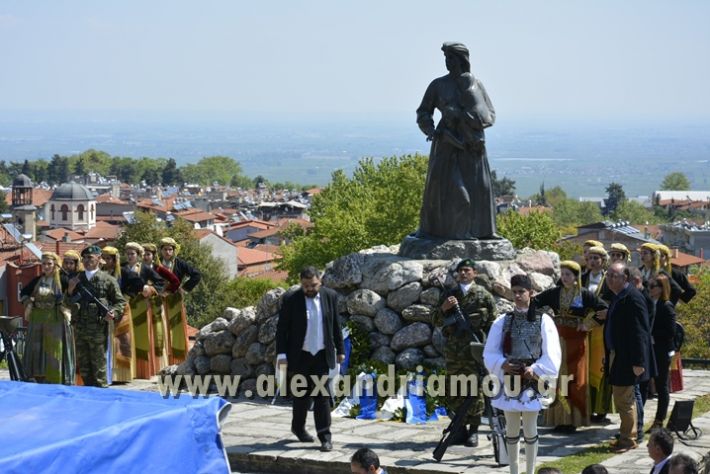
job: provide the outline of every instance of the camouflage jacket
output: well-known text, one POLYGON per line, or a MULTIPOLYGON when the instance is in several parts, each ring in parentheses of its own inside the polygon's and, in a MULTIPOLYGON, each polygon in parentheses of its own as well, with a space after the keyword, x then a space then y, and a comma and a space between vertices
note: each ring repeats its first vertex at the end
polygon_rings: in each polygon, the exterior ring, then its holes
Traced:
POLYGON ((106 306, 114 311, 114 321, 118 322, 121 318, 123 314, 126 301, 120 290, 117 280, 106 272, 99 270, 89 282, 84 271, 78 274, 80 283, 76 287, 72 293, 67 292, 65 299, 68 304, 78 304, 77 317, 79 321, 89 320, 94 321, 98 318, 100 310, 99 306, 84 292, 79 289, 79 285, 82 284, 106 306))
MULTIPOLYGON (((473 283, 465 295, 463 295, 459 285, 451 293, 458 301, 463 314, 467 316, 472 328, 483 343, 487 334, 495 318, 495 301, 492 295, 483 287, 473 283)), ((448 340, 447 345, 455 344, 456 345, 467 345, 470 340, 469 335, 458 332, 455 326, 446 327, 443 331, 448 340)), ((435 309, 432 322, 436 326, 443 326, 445 318, 451 315, 455 311, 454 307, 445 313, 441 310, 441 306, 447 295, 444 295, 441 299, 435 309)))

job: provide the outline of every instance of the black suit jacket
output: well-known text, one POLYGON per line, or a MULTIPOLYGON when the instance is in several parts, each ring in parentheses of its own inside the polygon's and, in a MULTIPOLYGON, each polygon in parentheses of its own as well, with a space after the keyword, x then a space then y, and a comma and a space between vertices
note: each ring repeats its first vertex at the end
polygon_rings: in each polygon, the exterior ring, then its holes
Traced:
POLYGON ((159 292, 164 289, 165 283, 163 278, 153 269, 141 262, 140 273, 136 272, 128 264, 121 267, 121 276, 119 283, 121 290, 124 295, 134 296, 142 292, 144 286, 150 282, 159 292))
POLYGON ((605 373, 609 375, 609 381, 611 385, 628 386, 648 380, 651 369, 650 358, 650 329, 647 304, 643 294, 631 285, 629 285, 612 300, 605 324, 605 347, 606 351, 605 364, 605 373), (615 358, 610 367, 610 348, 606 342, 609 336, 615 353, 615 358), (646 370, 640 377, 635 377, 632 366, 640 366, 646 370))
POLYGON ((199 270, 184 260, 175 257, 172 271, 182 283, 185 277, 190 277, 182 286, 183 289, 188 292, 195 288, 201 280, 202 276, 199 270))
POLYGON ((673 304, 668 301, 662 301, 660 300, 656 302, 656 312, 652 329, 652 333, 654 342, 654 350, 657 355, 662 354, 666 354, 664 360, 668 358, 667 353, 675 349, 673 343, 675 332, 676 313, 673 304))
POLYGON ((672 269, 671 277, 673 282, 675 282, 677 286, 675 293, 671 297, 671 302, 675 305, 680 299, 687 304, 696 295, 697 291, 695 287, 690 282, 685 274, 676 269, 672 269))
MULTIPOLYGON (((287 355, 288 368, 290 372, 298 373, 303 369, 300 361, 307 328, 306 301, 302 288, 298 290, 284 297, 279 315, 276 338, 277 353, 287 355)), ((335 367, 336 355, 344 354, 344 348, 340 320, 338 313, 338 295, 335 291, 321 286, 319 293, 324 326, 323 330, 326 359, 331 370, 335 367)))

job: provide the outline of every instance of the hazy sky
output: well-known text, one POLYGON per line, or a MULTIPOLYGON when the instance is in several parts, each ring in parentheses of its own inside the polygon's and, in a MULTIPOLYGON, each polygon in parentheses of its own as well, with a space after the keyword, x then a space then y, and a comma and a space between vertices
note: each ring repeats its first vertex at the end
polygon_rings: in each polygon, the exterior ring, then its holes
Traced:
POLYGON ((630 119, 673 120, 710 118, 710 2, 706 0, 670 1, 534 1, 490 0, 484 1, 295 1, 177 1, 173 0, 51 1, 4 0, 0 5, 0 110, 30 110, 219 111, 236 118, 252 118, 257 110, 262 118, 411 117, 429 81, 445 73, 441 42, 458 40, 469 46, 473 71, 484 83, 501 118, 545 117, 610 121, 630 119))

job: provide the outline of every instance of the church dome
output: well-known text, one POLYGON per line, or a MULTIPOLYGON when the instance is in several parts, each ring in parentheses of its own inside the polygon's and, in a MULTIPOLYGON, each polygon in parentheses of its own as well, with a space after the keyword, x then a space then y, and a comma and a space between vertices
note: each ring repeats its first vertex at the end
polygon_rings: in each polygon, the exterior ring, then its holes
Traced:
POLYGON ((32 188, 33 184, 31 180, 27 175, 23 174, 19 174, 19 175, 15 177, 12 183, 12 187, 15 188, 32 188))
POLYGON ((96 200, 94 194, 84 186, 74 182, 69 183, 64 183, 55 189, 50 199, 53 200, 78 201, 96 200))

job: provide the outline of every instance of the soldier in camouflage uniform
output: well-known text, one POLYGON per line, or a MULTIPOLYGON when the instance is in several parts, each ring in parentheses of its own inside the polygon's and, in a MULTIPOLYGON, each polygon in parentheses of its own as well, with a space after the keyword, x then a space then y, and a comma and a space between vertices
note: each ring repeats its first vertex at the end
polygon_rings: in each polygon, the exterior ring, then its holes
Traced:
POLYGON ((107 347, 108 335, 113 333, 113 323, 121 319, 126 302, 115 279, 105 272, 98 269, 102 249, 97 246, 93 245, 81 251, 85 271, 79 273, 69 281, 66 298, 70 304, 78 303, 79 307, 74 322, 76 351, 79 367, 79 371, 86 386, 106 387, 108 382, 107 377, 107 347), (78 288, 79 282, 109 308, 109 312, 99 321, 100 308, 91 298, 78 288))
MULTIPOLYGON (((434 325, 443 327, 442 331, 446 339, 445 353, 447 378, 453 375, 465 375, 478 374, 480 367, 474 360, 470 349, 471 335, 457 329, 456 324, 445 326, 445 320, 455 313, 457 303, 464 315, 468 317, 471 326, 480 342, 484 343, 486 335, 495 317, 495 300, 488 291, 474 282, 476 274, 473 259, 464 259, 456 267, 458 285, 455 289, 443 297, 433 316, 434 325)), ((478 446, 478 439, 477 432, 484 406, 482 397, 478 397, 471 407, 464 421, 469 426, 468 430, 454 435, 454 442, 471 447, 478 446)), ((446 385, 447 393, 444 402, 447 410, 455 412, 457 407, 464 401, 465 397, 457 396, 451 396, 451 383, 446 385)), ((482 381, 478 380, 479 388, 482 381)))

